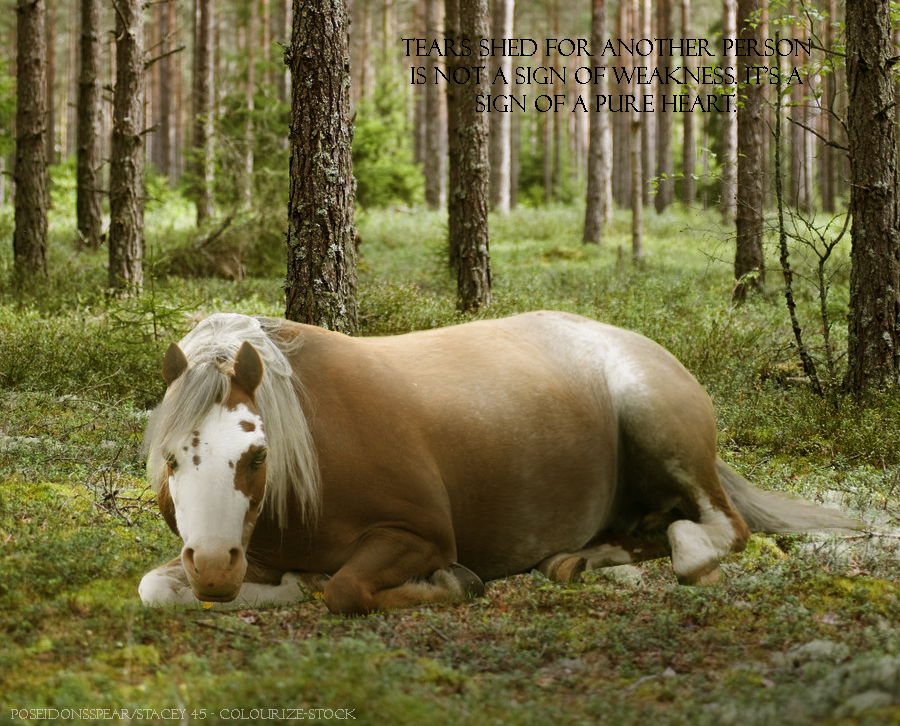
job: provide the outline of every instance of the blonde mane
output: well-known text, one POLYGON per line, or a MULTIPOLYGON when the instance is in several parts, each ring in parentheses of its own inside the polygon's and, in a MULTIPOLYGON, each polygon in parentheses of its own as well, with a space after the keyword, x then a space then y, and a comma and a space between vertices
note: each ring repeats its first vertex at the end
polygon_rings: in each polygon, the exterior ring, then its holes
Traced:
POLYGON ((162 402, 151 417, 146 434, 148 481, 158 492, 166 472, 165 458, 177 442, 190 436, 215 403, 224 401, 229 394, 231 369, 238 350, 243 342, 251 342, 264 363, 264 375, 256 394, 259 415, 263 422, 269 447, 266 494, 263 510, 283 528, 287 526, 291 493, 301 507, 303 522, 313 525, 320 507, 320 479, 316 452, 307 421, 300 404, 303 395, 302 386, 285 355, 288 343, 276 340, 277 321, 234 314, 215 314, 205 319, 178 343, 189 362, 189 367, 169 388, 162 402))

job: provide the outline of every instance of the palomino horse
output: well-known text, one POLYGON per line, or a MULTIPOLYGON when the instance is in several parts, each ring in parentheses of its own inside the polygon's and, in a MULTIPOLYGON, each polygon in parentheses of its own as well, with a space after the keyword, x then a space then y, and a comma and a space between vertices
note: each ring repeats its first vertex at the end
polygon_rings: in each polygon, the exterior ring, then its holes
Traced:
POLYGON ((666 527, 674 573, 684 584, 709 585, 720 579, 719 557, 742 550, 751 532, 781 532, 857 526, 837 511, 754 488, 717 457, 715 413, 706 392, 672 355, 645 337, 570 314, 540 312, 387 338, 353 338, 307 325, 228 314, 212 315, 166 353, 162 371, 169 388, 148 429, 148 474, 166 522, 184 543, 180 557, 144 576, 139 595, 151 605, 229 602, 245 605, 298 602, 317 592, 334 613, 360 613, 481 594, 484 581, 537 569, 553 580, 576 581, 584 570, 663 556, 667 548, 635 540, 640 532, 666 527))

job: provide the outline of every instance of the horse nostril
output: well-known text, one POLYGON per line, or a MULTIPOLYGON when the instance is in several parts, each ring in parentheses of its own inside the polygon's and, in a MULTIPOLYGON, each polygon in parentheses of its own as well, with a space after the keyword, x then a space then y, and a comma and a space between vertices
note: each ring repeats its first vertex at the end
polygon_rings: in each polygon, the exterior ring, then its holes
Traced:
POLYGON ((184 563, 190 568, 199 573, 194 560, 194 552, 193 548, 185 548, 182 557, 184 563))
POLYGON ((229 567, 234 568, 238 563, 240 556, 240 550, 237 548, 231 548, 229 552, 230 560, 229 567))

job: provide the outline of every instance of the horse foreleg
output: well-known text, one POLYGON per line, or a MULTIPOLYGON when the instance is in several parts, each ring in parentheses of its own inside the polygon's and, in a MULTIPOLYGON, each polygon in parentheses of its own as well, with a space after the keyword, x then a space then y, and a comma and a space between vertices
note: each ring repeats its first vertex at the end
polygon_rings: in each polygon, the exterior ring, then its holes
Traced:
MULTIPOLYGON (((287 572, 282 575, 279 583, 244 582, 235 601, 211 604, 217 609, 228 609, 269 605, 283 605, 305 602, 322 593, 328 576, 307 573, 287 572)), ((195 597, 184 569, 181 556, 143 576, 139 588, 139 593, 145 605, 158 607, 173 606, 204 606, 203 602, 195 597)))
POLYGON ((392 532, 383 536, 370 536, 339 571, 325 584, 324 603, 333 612, 344 614, 368 614, 426 603, 477 597, 484 594, 484 585, 475 573, 456 563, 445 565, 436 546, 410 533, 392 532))
POLYGON ((199 602, 194 596, 180 556, 166 564, 151 571, 143 577, 139 586, 139 594, 144 604, 150 606, 161 607, 179 605, 191 605, 199 602))

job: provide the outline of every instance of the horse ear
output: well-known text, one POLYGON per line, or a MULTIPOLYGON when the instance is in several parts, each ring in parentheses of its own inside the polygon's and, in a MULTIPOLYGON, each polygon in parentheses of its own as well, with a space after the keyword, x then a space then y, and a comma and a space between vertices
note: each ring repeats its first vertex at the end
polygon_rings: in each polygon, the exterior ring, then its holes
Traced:
POLYGON ((188 362, 184 354, 177 344, 172 343, 169 347, 164 358, 162 370, 164 379, 167 385, 171 385, 174 381, 184 373, 188 366, 188 362))
POLYGON ((249 342, 244 342, 239 349, 234 362, 233 384, 235 384, 251 396, 261 383, 263 374, 263 364, 258 352, 249 342))

